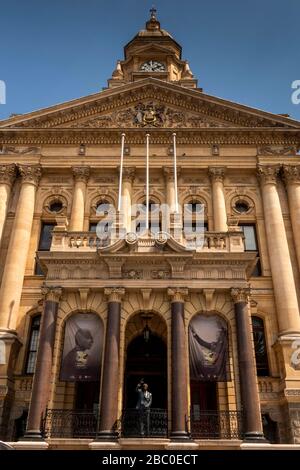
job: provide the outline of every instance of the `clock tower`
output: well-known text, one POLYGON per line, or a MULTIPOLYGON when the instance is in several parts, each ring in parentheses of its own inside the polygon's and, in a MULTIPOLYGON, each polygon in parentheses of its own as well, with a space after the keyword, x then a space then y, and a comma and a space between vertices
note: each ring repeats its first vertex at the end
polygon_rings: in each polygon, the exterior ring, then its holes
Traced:
POLYGON ((156 15, 156 9, 152 8, 150 11, 150 19, 146 22, 145 29, 140 30, 137 34, 124 48, 124 60, 117 62, 117 66, 108 82, 109 89, 115 87, 131 82, 143 79, 150 76, 155 78, 180 85, 189 88, 197 88, 197 81, 194 77, 190 69, 187 61, 182 60, 182 48, 172 37, 166 30, 162 29, 156 15))

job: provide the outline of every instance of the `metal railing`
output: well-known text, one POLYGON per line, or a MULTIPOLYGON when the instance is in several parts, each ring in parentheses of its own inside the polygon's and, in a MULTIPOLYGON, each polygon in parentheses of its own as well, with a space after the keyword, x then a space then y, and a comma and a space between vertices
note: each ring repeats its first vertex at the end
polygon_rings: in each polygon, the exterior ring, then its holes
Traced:
POLYGON ((191 439, 241 439, 243 436, 242 411, 200 411, 198 412, 191 413, 190 419, 191 439))
MULTIPOLYGON (((91 410, 79 410, 47 409, 43 424, 43 434, 45 438, 86 438, 95 439, 97 436, 98 422, 98 413, 91 410)), ((190 424, 190 437, 193 439, 243 439, 242 411, 200 411, 191 413, 189 418, 190 424)), ((148 410, 133 409, 124 409, 121 417, 116 423, 115 429, 119 436, 125 438, 139 438, 141 437, 164 438, 168 437, 168 419, 167 410, 163 409, 152 408, 148 410)))
POLYGON ((129 409, 123 410, 122 416, 119 422, 119 432, 121 437, 168 437, 168 426, 167 411, 163 409, 152 408, 147 410, 129 409))
POLYGON ((97 428, 98 420, 97 413, 93 412, 93 410, 75 410, 53 409, 47 409, 43 423, 43 434, 45 438, 95 438, 97 434, 97 428))

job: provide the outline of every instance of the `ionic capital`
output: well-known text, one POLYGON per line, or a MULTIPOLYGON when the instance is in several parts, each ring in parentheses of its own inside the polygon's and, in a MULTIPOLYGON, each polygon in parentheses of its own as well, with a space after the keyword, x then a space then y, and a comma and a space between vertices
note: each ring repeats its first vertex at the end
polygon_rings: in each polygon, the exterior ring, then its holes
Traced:
POLYGON ((171 302, 184 302, 188 294, 188 289, 186 288, 168 288, 168 294, 171 298, 171 302))
POLYGON ((81 181, 85 183, 87 183, 90 175, 90 167, 86 166, 83 166, 79 167, 72 167, 73 176, 75 181, 81 181))
POLYGON ((57 286, 42 286, 41 289, 42 294, 45 300, 45 301, 49 301, 59 303, 63 290, 61 287, 57 286))
POLYGON ((117 288, 111 287, 113 288, 105 288, 104 291, 105 296, 109 297, 108 298, 108 302, 121 302, 122 297, 125 295, 125 289, 123 288, 117 288))
POLYGON ((300 182, 300 165, 295 166, 289 165, 283 165, 282 170, 283 168, 283 177, 286 185, 289 184, 299 184, 300 182))
POLYGON ((224 167, 209 167, 208 172, 210 178, 212 182, 221 182, 223 183, 226 170, 226 168, 224 167))
POLYGON ((134 167, 124 167, 123 170, 122 177, 123 181, 127 181, 131 183, 133 183, 133 182, 135 175, 136 168, 134 167))
POLYGON ((277 177, 280 171, 280 165, 264 165, 258 164, 257 167, 257 175, 259 180, 262 185, 269 184, 277 184, 277 177))
POLYGON ((30 183, 36 186, 38 186, 42 173, 42 171, 40 165, 26 165, 18 164, 18 169, 22 179, 22 184, 26 183, 30 183))
POLYGON ((231 291, 231 296, 234 304, 242 302, 244 303, 248 303, 250 299, 251 293, 251 289, 249 288, 232 288, 231 291))
POLYGON ((13 183, 16 176, 16 168, 15 164, 9 164, 7 165, 0 165, 0 184, 7 184, 11 186, 13 183))

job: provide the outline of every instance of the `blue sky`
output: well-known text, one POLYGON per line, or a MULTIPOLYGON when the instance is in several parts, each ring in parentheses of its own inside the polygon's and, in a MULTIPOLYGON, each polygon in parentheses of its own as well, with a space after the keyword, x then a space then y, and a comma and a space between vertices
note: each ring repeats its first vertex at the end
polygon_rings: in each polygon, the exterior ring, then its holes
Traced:
MULTIPOLYGON (((4 119, 12 113, 25 113, 99 91, 104 87, 115 66, 116 60, 123 58, 123 46, 143 27, 153 2, 146 0, 1 0, 0 11, 0 80, 5 80, 7 91, 6 105, 0 104, 0 119, 4 119)), ((295 80, 300 80, 300 48, 299 19, 300 7, 299 0, 184 0, 155 0, 158 16, 163 28, 168 30, 183 47, 183 58, 189 60, 191 68, 206 93, 276 113, 288 113, 294 118, 300 120, 300 106, 291 103, 291 83, 295 80)))

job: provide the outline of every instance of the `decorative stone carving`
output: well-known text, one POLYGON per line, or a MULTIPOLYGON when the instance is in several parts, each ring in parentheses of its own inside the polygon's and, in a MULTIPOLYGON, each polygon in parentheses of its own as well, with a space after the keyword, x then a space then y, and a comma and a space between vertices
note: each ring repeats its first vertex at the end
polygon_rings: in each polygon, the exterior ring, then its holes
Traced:
POLYGON ((125 289, 123 288, 116 287, 112 287, 110 288, 105 288, 104 291, 105 296, 109 297, 108 298, 108 302, 121 302, 122 297, 125 295, 125 289))
POLYGON ((171 277, 171 274, 169 270, 156 270, 151 272, 151 277, 154 279, 167 279, 171 277))
POLYGON ((55 286, 42 286, 41 289, 42 294, 44 297, 46 301, 50 301, 58 303, 62 295, 63 290, 61 287, 55 286))
POLYGON ((35 154, 39 152, 41 148, 33 146, 31 147, 22 147, 6 146, 2 146, 0 150, 0 154, 17 154, 21 155, 26 154, 35 154))
POLYGON ((258 147, 258 155, 275 155, 279 156, 292 155, 296 154, 296 147, 294 146, 261 146, 263 147, 258 147))
POLYGON ((31 183, 37 186, 39 183, 42 173, 41 167, 39 165, 33 166, 35 165, 18 165, 18 169, 20 174, 22 178, 22 183, 31 183))
POLYGON ((231 291, 231 296, 234 303, 240 303, 238 302, 248 303, 250 299, 251 291, 251 289, 249 288, 232 288, 231 291))
POLYGON ((286 184, 299 184, 300 182, 300 165, 295 166, 289 165, 283 165, 283 168, 282 166, 284 180, 286 184))
POLYGON ((285 396, 289 397, 300 396, 300 389, 285 389, 284 393, 285 395, 285 396))
POLYGON ((123 272, 123 277, 129 279, 142 279, 143 275, 142 271, 139 271, 132 269, 131 270, 123 272))
MULTIPOLYGON (((180 128, 189 128, 228 127, 229 123, 207 118, 206 116, 178 110, 169 107, 158 102, 151 101, 149 102, 140 102, 134 106, 120 111, 115 111, 108 115, 97 116, 87 120, 72 123, 70 127, 94 128, 139 127, 157 127, 180 128)), ((215 145, 213 156, 218 150, 217 144, 215 145)))
POLYGON ((212 144, 211 151, 213 156, 219 156, 219 145, 215 144, 213 146, 212 144))
POLYGON ((1 184, 5 184, 12 185, 16 176, 16 166, 13 164, 9 165, 0 165, 0 182, 1 184))
POLYGON ((209 168, 208 172, 210 177, 213 182, 223 182, 224 180, 225 173, 226 169, 225 167, 209 167, 209 168))
POLYGON ((135 167, 124 167, 122 177, 123 181, 129 181, 131 183, 133 182, 135 174, 135 167))
POLYGON ((277 177, 279 173, 280 169, 280 165, 264 165, 258 164, 257 167, 257 174, 259 181, 260 179, 261 184, 277 184, 277 177))
POLYGON ((164 121, 164 116, 165 107, 160 105, 155 104, 151 102, 147 104, 140 103, 135 106, 134 111, 135 112, 134 117, 134 123, 140 127, 151 126, 159 127, 163 125, 164 121))
POLYGON ((75 181, 81 181, 87 183, 90 175, 90 168, 87 166, 82 166, 80 167, 72 167, 73 174, 75 181))
POLYGON ((171 302, 184 302, 188 294, 188 290, 189 289, 177 287, 179 288, 169 288, 168 290, 168 294, 171 298, 171 302))

